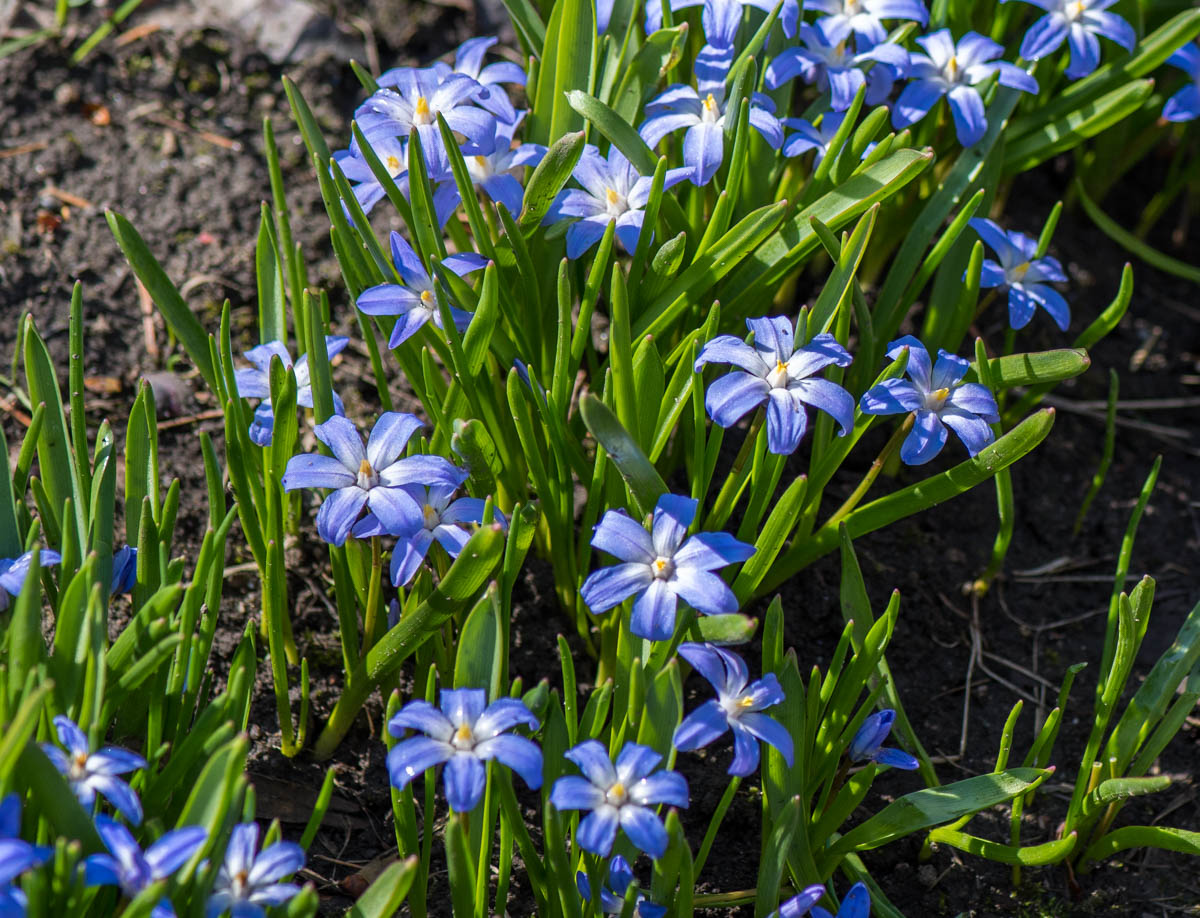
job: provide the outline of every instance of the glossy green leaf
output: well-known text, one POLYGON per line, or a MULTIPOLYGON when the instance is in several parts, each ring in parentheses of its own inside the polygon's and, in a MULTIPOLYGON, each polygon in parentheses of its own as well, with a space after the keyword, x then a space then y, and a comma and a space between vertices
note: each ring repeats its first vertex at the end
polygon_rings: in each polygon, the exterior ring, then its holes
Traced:
POLYGON ((590 0, 558 0, 553 6, 547 26, 529 118, 530 138, 549 145, 570 132, 580 130, 583 120, 570 106, 566 94, 573 90, 592 91, 594 60, 594 45, 597 38, 595 5, 590 0))
POLYGON ((417 876, 420 859, 415 855, 402 861, 398 861, 388 865, 357 900, 347 913, 347 918, 389 918, 396 914, 408 895, 417 876))
POLYGON ((521 232, 529 233, 539 227, 555 198, 570 178, 585 146, 585 135, 581 130, 561 136, 554 141, 528 180, 525 191, 522 210, 517 222, 521 232))
POLYGON ((998 843, 968 834, 948 829, 935 829, 930 832, 929 840, 936 844, 946 844, 976 856, 1001 863, 1030 867, 1043 866, 1060 863, 1071 854, 1078 839, 1077 833, 1072 832, 1068 836, 1037 845, 1017 847, 998 843))
POLYGON ((623 427, 609 408, 595 396, 589 393, 580 400, 580 412, 586 426, 611 459, 629 488, 630 492, 643 512, 651 512, 660 497, 668 491, 666 484, 640 448, 631 434, 623 427))

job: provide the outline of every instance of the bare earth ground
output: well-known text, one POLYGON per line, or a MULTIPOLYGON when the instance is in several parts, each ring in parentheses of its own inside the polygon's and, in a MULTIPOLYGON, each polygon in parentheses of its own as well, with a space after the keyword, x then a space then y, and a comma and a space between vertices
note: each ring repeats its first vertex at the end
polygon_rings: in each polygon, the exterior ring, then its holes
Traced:
MULTIPOLYGON (((141 376, 151 376, 159 396, 163 476, 182 479, 178 545, 185 554, 198 548, 206 513, 195 439, 202 429, 221 439, 213 406, 157 319, 144 314, 134 280, 106 227, 103 209, 122 211, 139 229, 203 321, 214 328, 220 302, 230 298, 241 340, 250 345, 258 208, 270 192, 261 153, 261 119, 271 117, 282 153, 295 231, 309 259, 314 282, 332 290, 336 314, 347 317, 317 190, 279 84, 282 71, 296 79, 332 141, 342 136, 360 87, 342 59, 348 48, 388 65, 428 59, 453 47, 473 29, 460 9, 421 4, 390 9, 372 2, 352 16, 339 7, 315 29, 300 59, 277 66, 241 35, 216 29, 160 30, 120 43, 112 38, 78 68, 49 43, 0 62, 0 373, 6 377, 19 316, 31 312, 56 357, 65 359, 69 292, 76 277, 84 282, 92 423, 107 415, 120 428, 141 376)), ((1003 723, 1017 697, 1027 699, 1013 757, 1025 754, 1038 701, 1052 699, 1068 664, 1091 661, 1077 682, 1054 761, 1071 776, 1086 737, 1114 558, 1134 501, 1156 453, 1165 455, 1158 486, 1141 528, 1131 573, 1158 579, 1154 619, 1134 677, 1144 675, 1200 594, 1200 501, 1194 495, 1200 440, 1196 409, 1123 410, 1118 431, 1113 468, 1078 537, 1071 526, 1099 459, 1104 424, 1078 404, 1104 399, 1109 366, 1120 371, 1122 401, 1200 396, 1200 312, 1193 287, 1135 262, 1136 290, 1130 316, 1093 352, 1093 370, 1055 392, 1061 408, 1049 440, 1013 470, 1018 525, 1005 573, 973 617, 984 656, 971 678, 969 732, 962 741, 963 707, 973 630, 972 606, 960 589, 986 564, 995 530, 995 501, 989 486, 858 542, 858 552, 877 609, 895 587, 904 594, 900 624, 888 657, 909 714, 946 781, 991 769, 1003 723), (1049 575, 1035 572, 1056 558, 1065 565, 1049 575)), ((1195 915, 1200 886, 1195 862, 1176 855, 1131 853, 1082 878, 1082 898, 1071 897, 1062 870, 1026 871, 1026 884, 1013 891, 1005 869, 943 849, 923 864, 911 840, 865 858, 890 897, 908 915, 1195 915)), ((335 808, 311 851, 310 873, 331 913, 349 904, 341 883, 363 864, 394 848, 378 705, 360 720, 339 752, 335 808)), ((274 710, 264 669, 252 718, 252 771, 263 818, 278 817, 297 835, 315 798, 324 767, 279 756, 274 710)), ((323 717, 337 696, 336 632, 324 589, 325 553, 315 540, 294 546, 289 562, 297 635, 313 666, 314 717, 323 717)), ((1077 212, 1065 215, 1052 248, 1068 268, 1075 333, 1112 299, 1126 256, 1077 212)), ((825 559, 782 590, 790 642, 804 666, 827 662, 841 627, 836 559, 825 559)), ((533 561, 517 595, 513 665, 529 685, 546 676, 558 620, 546 565, 533 561)), ((1192 719, 1159 763, 1178 782, 1153 804, 1126 808, 1124 821, 1200 828, 1193 771, 1200 756, 1200 722, 1192 719)), ((717 850, 702 882, 702 892, 751 888, 758 838, 738 828, 757 823, 755 789, 742 789, 717 850)), ((216 658, 219 671, 258 604, 257 577, 234 537, 216 658)), ((1006 221, 1018 228, 1038 227, 1069 178, 1066 164, 1051 164, 1017 184, 1006 221)), ((699 835, 724 786, 728 749, 683 762, 694 800, 684 822, 699 835)), ((1027 843, 1052 838, 1070 789, 1061 784, 1040 798, 1026 825, 1027 843)), ((916 778, 894 772, 878 781, 864 813, 918 786, 916 778)), ((1150 178, 1104 203, 1115 217, 1135 215, 1154 186, 1150 178)), ((355 414, 355 378, 363 359, 351 350, 335 377, 355 414)), ((833 486, 847 494, 879 444, 868 442, 833 486)), ((22 413, 4 385, 2 418, 11 445, 22 433, 22 413)), ((1002 840, 1008 824, 986 813, 971 830, 1002 840)), ((1036 319, 1032 341, 1039 348, 1065 343, 1036 319)), ((510 912, 525 915, 528 900, 518 881, 510 912)), ((433 876, 430 903, 444 901, 445 874, 433 876)))

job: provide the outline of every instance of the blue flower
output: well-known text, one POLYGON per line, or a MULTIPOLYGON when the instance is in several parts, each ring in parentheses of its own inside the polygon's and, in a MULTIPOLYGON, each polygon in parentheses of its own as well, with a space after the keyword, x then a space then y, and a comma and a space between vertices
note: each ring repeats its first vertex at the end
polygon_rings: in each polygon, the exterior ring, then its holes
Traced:
MULTIPOLYGON (((844 898, 838 911, 836 918, 868 918, 870 913, 870 897, 868 889, 861 881, 851 887, 844 898)), ((829 911, 819 906, 814 906, 811 912, 811 918, 835 918, 829 911)))
POLYGON ((1200 117, 1200 47, 1193 41, 1176 50, 1165 62, 1185 72, 1192 82, 1173 95, 1163 107, 1162 118, 1174 122, 1185 122, 1200 117))
POLYGON ((576 840, 581 848, 594 854, 608 856, 613 846, 618 828, 623 828, 630 841, 638 848, 657 860, 665 853, 669 842, 667 832, 652 807, 662 804, 678 807, 688 807, 688 786, 683 776, 673 771, 662 771, 652 774, 662 757, 651 748, 631 742, 625 744, 614 765, 603 744, 596 740, 586 740, 566 752, 566 757, 580 768, 584 776, 565 775, 556 780, 549 799, 558 810, 591 810, 578 824, 576 840))
MULTIPOLYGON (((407 585, 415 575, 435 540, 439 543, 451 558, 457 558, 472 534, 465 524, 482 524, 485 501, 478 498, 464 497, 451 501, 456 489, 445 485, 435 485, 430 487, 410 486, 405 489, 421 510, 420 524, 415 530, 410 527, 400 531, 389 531, 374 514, 370 514, 354 527, 353 533, 358 539, 387 534, 401 537, 402 541, 393 552, 390 571, 393 584, 398 587, 407 585)), ((493 508, 494 522, 507 529, 507 521, 501 512, 493 508)))
POLYGON ((674 734, 673 744, 679 751, 690 751, 706 746, 731 729, 734 735, 735 755, 727 773, 743 777, 751 774, 758 768, 760 739, 776 748, 790 767, 793 762, 793 741, 786 728, 760 711, 784 701, 784 694, 776 676, 770 672, 751 684, 745 662, 734 653, 713 644, 682 643, 677 651, 717 690, 717 698, 706 702, 684 719, 674 734))
POLYGON ((407 137, 414 131, 419 135, 423 152, 428 157, 446 156, 436 115, 441 114, 450 129, 467 138, 462 150, 465 155, 486 154, 493 151, 496 115, 478 106, 480 93, 488 91, 480 83, 465 74, 449 72, 444 68, 400 68, 386 78, 395 88, 381 87, 356 110, 355 117, 366 139, 373 144, 383 137, 407 137))
POLYGON ((826 890, 823 884, 814 884, 807 887, 780 905, 779 909, 771 913, 767 918, 804 918, 818 901, 825 895, 826 890))
MULTIPOLYGON (((93 854, 84 859, 86 886, 118 885, 127 899, 132 899, 153 883, 168 877, 186 863, 207 840, 207 830, 198 826, 189 826, 166 833, 143 853, 126 827, 103 815, 98 815, 95 820, 95 828, 111 854, 93 854)), ((164 897, 152 912, 152 918, 174 918, 175 912, 169 900, 164 897)))
POLYGON ((990 425, 999 421, 998 408, 993 394, 982 384, 960 382, 970 366, 968 361, 942 350, 932 368, 929 353, 915 337, 905 336, 890 343, 887 358, 895 361, 907 347, 908 351, 907 373, 910 381, 893 378, 872 387, 861 398, 860 407, 867 414, 882 415, 916 412, 915 425, 900 448, 901 461, 910 465, 921 465, 933 459, 943 448, 947 439, 947 427, 954 430, 972 457, 994 440, 994 435, 990 425))
POLYGON ((868 761, 905 770, 914 770, 920 767, 917 759, 899 749, 881 748, 892 728, 895 718, 895 710, 885 709, 869 716, 854 736, 847 750, 848 758, 855 763, 868 761))
MULTIPOLYGON (((6 610, 10 602, 9 596, 15 597, 19 595, 28 573, 32 558, 32 550, 14 559, 0 559, 0 611, 6 610)), ((58 552, 48 549, 42 549, 39 554, 39 566, 43 568, 60 563, 61 558, 58 552)))
POLYGON ((127 593, 131 591, 137 582, 137 548, 125 545, 113 555, 112 574, 110 590, 111 594, 127 593))
POLYGON ((103 796, 133 825, 138 825, 142 818, 142 808, 136 795, 125 781, 115 776, 147 767, 147 763, 141 756, 120 747, 108 746, 93 753, 85 734, 76 724, 64 715, 58 715, 53 720, 59 742, 66 748, 67 752, 50 743, 42 743, 41 748, 60 773, 65 776, 74 794, 82 806, 89 808, 93 805, 97 793, 103 796))
POLYGON ((1006 232, 993 221, 982 218, 972 218, 970 224, 982 239, 999 257, 999 263, 988 259, 983 262, 980 286, 986 288, 1005 286, 1009 288, 1008 304, 1010 324, 1013 329, 1023 328, 1032 318, 1037 306, 1041 306, 1062 331, 1066 331, 1070 321, 1069 306, 1063 297, 1045 282, 1067 282, 1066 277, 1058 260, 1049 256, 1037 257, 1038 241, 1018 232, 1006 232))
MULTIPOLYGON (((609 863, 608 874, 608 885, 601 887, 599 894, 601 913, 606 914, 621 914, 626 892, 634 878, 629 864, 621 855, 615 855, 609 863)), ((634 914, 638 918, 664 918, 668 910, 663 906, 651 903, 639 891, 634 914)), ((585 902, 593 902, 593 896, 587 874, 579 870, 576 874, 576 883, 578 891, 585 902)))
POLYGON ((333 456, 305 453, 289 459, 282 481, 285 491, 300 488, 325 488, 334 489, 323 502, 316 519, 318 533, 323 540, 337 546, 342 546, 365 506, 392 532, 420 526, 421 510, 405 487, 419 484, 436 483, 456 487, 466 479, 467 473, 440 456, 426 454, 402 455, 410 437, 422 424, 414 415, 396 412, 384 412, 370 433, 365 449, 353 422, 337 415, 315 429, 316 436, 333 452, 333 456))
POLYGON ((910 126, 923 118, 943 95, 947 96, 959 141, 965 147, 973 146, 987 131, 986 114, 982 98, 974 86, 997 73, 1000 85, 1035 94, 1039 88, 1034 78, 1014 64, 993 60, 1004 52, 1001 45, 974 32, 968 32, 956 45, 948 29, 942 29, 917 39, 928 54, 911 54, 911 73, 913 80, 901 93, 892 111, 892 123, 898 129, 910 126))
POLYGON ((547 148, 541 144, 523 143, 513 146, 513 134, 523 117, 525 112, 519 112, 515 122, 507 123, 498 120, 496 124, 495 149, 491 154, 470 156, 466 160, 466 166, 474 185, 483 190, 494 202, 503 204, 514 216, 522 209, 524 189, 517 175, 525 166, 536 166, 545 155, 547 148))
POLYGON ((819 165, 828 153, 830 145, 845 119, 847 113, 830 111, 821 115, 819 126, 806 119, 789 117, 781 120, 785 127, 791 128, 796 132, 787 136, 782 147, 783 155, 790 157, 800 156, 812 150, 816 151, 813 162, 814 166, 819 165))
MULTIPOLYGON (((416 333, 423 325, 432 320, 435 327, 443 328, 441 312, 437 304, 433 280, 412 247, 399 233, 392 231, 390 239, 393 261, 402 283, 387 283, 370 287, 359 294, 356 304, 361 311, 369 315, 398 317, 387 346, 394 349, 416 333)), ((488 261, 476 253, 460 253, 447 256, 440 264, 461 277, 485 267, 488 261)), ((459 331, 464 331, 471 320, 472 314, 452 306, 449 311, 459 331)))
MULTIPOLYGON (((705 185, 714 177, 723 160, 726 107, 723 84, 713 84, 702 99, 697 89, 681 84, 675 84, 645 105, 647 120, 638 130, 643 140, 652 149, 667 135, 683 128, 687 129, 683 144, 683 162, 693 171, 689 177, 695 185, 705 185)), ((782 142, 783 132, 772 100, 764 94, 754 93, 751 97, 749 123, 773 149, 778 149, 782 142)))
POLYGON ((846 367, 853 361, 850 355, 830 333, 820 333, 805 345, 795 349, 792 326, 786 316, 747 319, 747 325, 754 334, 753 347, 733 335, 721 335, 705 344, 696 361, 697 371, 706 363, 729 363, 740 368, 714 381, 706 393, 706 409, 715 422, 723 427, 730 427, 749 411, 766 401, 768 446, 772 453, 784 455, 794 452, 807 429, 806 405, 812 405, 830 414, 841 426, 841 436, 853 425, 854 399, 840 385, 813 375, 831 365, 846 367))
POLYGON ((1137 40, 1135 31, 1127 21, 1118 15, 1107 11, 1117 0, 1023 0, 1045 11, 1046 15, 1037 20, 1026 32, 1019 52, 1022 58, 1036 61, 1052 53, 1068 40, 1070 50, 1070 62, 1065 73, 1068 78, 1077 79, 1091 74, 1098 67, 1100 56, 1099 36, 1112 40, 1128 51, 1132 50, 1137 40))
POLYGON ((237 824, 233 828, 224 858, 205 910, 206 918, 216 918, 226 912, 231 912, 234 918, 266 918, 265 907, 283 905, 301 891, 297 884, 278 882, 301 869, 305 862, 305 853, 299 845, 292 842, 279 841, 256 853, 259 831, 258 825, 254 822, 237 824))
MULTIPOLYGON (((262 400, 255 412, 249 431, 250 440, 261 446, 269 446, 272 440, 274 417, 270 397, 270 364, 273 357, 278 357, 285 368, 293 368, 296 380, 298 406, 313 408, 312 386, 307 353, 294 362, 285 344, 277 340, 257 346, 244 354, 245 358, 253 364, 253 368, 244 368, 235 370, 235 380, 239 396, 243 398, 258 398, 262 400)), ((327 355, 330 359, 341 352, 348 344, 349 338, 341 336, 326 336, 327 355)), ((341 399, 334 392, 333 396, 335 412, 340 415, 344 410, 341 399)))
POLYGON ((928 24, 928 13, 922 0, 806 0, 805 8, 827 14, 818 23, 825 23, 826 30, 840 41, 852 31, 856 37, 874 45, 885 41, 888 33, 882 19, 896 19, 913 20, 924 26, 928 24))
POLYGON ((11 885, 13 880, 26 871, 47 861, 53 854, 53 848, 33 845, 19 838, 21 801, 18 794, 11 793, 0 800, 0 915, 4 918, 23 918, 27 904, 25 894, 20 888, 11 885))
POLYGON ((582 599, 595 614, 607 611, 631 596, 635 596, 630 629, 633 634, 651 640, 669 640, 674 631, 677 600, 681 598, 698 611, 709 615, 735 612, 739 603, 731 590, 714 571, 729 564, 744 561, 754 554, 754 548, 723 532, 703 532, 683 541, 696 514, 697 500, 665 493, 656 504, 650 533, 621 510, 608 510, 596 527, 590 544, 626 562, 590 573, 579 592, 582 599))
MULTIPOLYGON (((641 176, 614 144, 606 160, 594 146, 588 145, 583 152, 572 175, 584 189, 568 189, 558 196, 546 218, 547 224, 570 218, 579 218, 567 228, 567 257, 577 259, 600 240, 610 223, 615 221, 617 241, 631 254, 636 250, 653 181, 652 176, 641 176)), ((668 188, 691 176, 690 168, 668 169, 663 188, 668 188)))
POLYGON ((874 105, 886 100, 895 80, 907 76, 909 69, 909 53, 897 44, 886 42, 868 46, 862 51, 848 49, 846 38, 848 32, 827 19, 821 19, 814 25, 800 25, 800 37, 805 47, 788 48, 774 58, 766 69, 766 86, 775 89, 798 76, 831 94, 831 106, 835 112, 848 109, 861 86, 866 85, 865 104, 874 105), (862 69, 872 63, 868 72, 862 69))
MULTIPOLYGON (((674 13, 693 6, 703 5, 702 22, 706 36, 712 41, 713 29, 710 24, 714 22, 727 22, 732 19, 740 20, 744 7, 751 6, 769 14, 773 11, 776 4, 770 0, 670 0, 669 7, 674 13)), ((785 36, 789 38, 794 37, 799 19, 801 3, 796 0, 784 0, 779 19, 785 36)), ((647 34, 662 28, 662 0, 645 0, 645 27, 647 34)))
POLYGON ((516 772, 531 789, 538 789, 542 782, 542 753, 530 739, 506 733, 521 723, 536 731, 539 721, 520 700, 502 697, 486 707, 486 693, 480 689, 441 690, 439 710, 424 700, 411 701, 398 711, 388 723, 389 733, 399 738, 407 727, 425 733, 399 742, 387 754, 387 767, 392 784, 401 790, 427 769, 445 763, 443 782, 449 806, 456 812, 470 812, 482 799, 486 781, 485 761, 495 759, 516 772))

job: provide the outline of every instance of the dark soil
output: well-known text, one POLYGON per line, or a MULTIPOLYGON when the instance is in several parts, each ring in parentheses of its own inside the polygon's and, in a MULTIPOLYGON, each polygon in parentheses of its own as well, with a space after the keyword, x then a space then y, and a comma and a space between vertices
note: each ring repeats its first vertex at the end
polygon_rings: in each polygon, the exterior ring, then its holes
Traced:
MULTIPOLYGON (((314 43, 303 61, 276 67, 241 36, 214 29, 145 35, 123 44, 111 38, 81 66, 70 67, 62 51, 50 42, 0 61, 0 353, 5 377, 20 315, 31 312, 55 359, 66 365, 68 297, 75 278, 84 282, 91 425, 106 415, 120 428, 140 378, 150 378, 159 396, 163 479, 181 479, 178 551, 194 555, 207 517, 196 437, 202 429, 220 441, 221 424, 196 375, 180 363, 160 319, 144 317, 135 281, 104 223, 105 207, 130 217, 206 326, 214 328, 222 300, 230 299, 240 341, 248 346, 254 317, 254 249, 261 201, 269 196, 260 124, 270 116, 281 151, 294 231, 305 250, 315 282, 339 296, 323 207, 278 80, 284 71, 297 81, 330 139, 342 137, 360 87, 340 55, 369 28, 365 60, 377 54, 384 66, 436 57, 467 37, 471 28, 459 8, 369 3, 362 21, 332 6, 327 55, 314 43)), ((1003 575, 975 609, 962 589, 987 563, 996 527, 995 498, 988 486, 856 543, 875 608, 897 587, 903 594, 901 618, 888 657, 910 718, 946 781, 991 770, 1004 721, 1017 698, 1026 699, 1012 758, 1021 759, 1069 664, 1089 662, 1076 683, 1054 759, 1063 780, 1039 797, 1022 835, 1027 844, 1053 838, 1087 734, 1114 562, 1128 518, 1156 453, 1164 456, 1159 482, 1140 529, 1130 574, 1158 579, 1154 619, 1135 672, 1136 682, 1165 648, 1200 593, 1200 500, 1194 496, 1200 435, 1195 408, 1122 412, 1113 466, 1078 536, 1071 529, 1104 443, 1102 412, 1081 413, 1078 405, 1106 397, 1108 367, 1120 372, 1122 401, 1200 396, 1200 318, 1192 286, 1137 263, 1134 305, 1116 332, 1092 351, 1093 369, 1055 391, 1059 412, 1049 439, 1013 470, 1017 530, 1003 575), (970 733, 962 733, 973 622, 985 656, 970 678, 970 733), (1053 573, 1036 573, 1053 559, 1063 562, 1053 573)), ((1081 896, 1073 898, 1061 869, 1026 870, 1024 886, 1013 890, 1007 869, 945 849, 922 863, 917 840, 874 851, 864 859, 895 904, 908 915, 1180 915, 1200 900, 1195 862, 1160 852, 1131 852, 1080 878, 1081 896)), ((394 846, 378 704, 360 719, 337 755, 338 789, 331 815, 313 845, 308 872, 331 912, 349 904, 341 882, 394 846)), ((299 835, 322 780, 324 765, 279 756, 274 704, 263 667, 252 716, 251 769, 263 818, 281 818, 289 835, 299 835)), ((324 552, 310 544, 294 547, 288 565, 297 639, 313 665, 314 729, 331 707, 339 686, 335 621, 326 597, 324 552)), ((1126 256, 1079 213, 1065 214, 1053 249, 1068 268, 1075 333, 1112 299, 1126 256)), ((801 574, 782 590, 789 641, 804 667, 827 662, 841 630, 838 561, 829 557, 801 574)), ((515 601, 513 666, 529 686, 545 675, 559 628, 547 566, 532 559, 515 601)), ((1192 719, 1158 763, 1177 782, 1163 797, 1125 810, 1123 820, 1200 828, 1193 773, 1200 756, 1200 722, 1192 719)), ((738 795, 700 891, 753 888, 755 858, 720 855, 757 849, 758 798, 750 787, 738 795)), ((258 605, 257 573, 234 535, 214 663, 219 673, 258 605)), ((1067 173, 1052 164, 1023 179, 1010 197, 1009 226, 1037 228, 1066 184, 1067 173)), ((699 832, 723 790, 728 749, 719 748, 707 758, 684 761, 694 800, 686 823, 699 832)), ((864 812, 919 786, 918 778, 893 771, 878 781, 864 812)), ((3 378, 3 427, 11 445, 21 436, 23 411, 3 378)), ((1117 218, 1134 216, 1150 192, 1132 189, 1105 202, 1117 218)), ((970 831, 1006 841, 1007 822, 984 813, 970 831)), ((1031 328, 1031 349, 1063 344, 1038 317, 1031 328)), ((862 469, 851 465, 831 486, 830 501, 849 493, 862 469)), ((364 358, 350 350, 338 378, 350 379, 364 358)), ((524 914, 518 869, 511 913, 524 914)), ((431 903, 445 890, 445 874, 432 878, 431 903)), ((957 442, 936 467, 958 461, 957 442)))

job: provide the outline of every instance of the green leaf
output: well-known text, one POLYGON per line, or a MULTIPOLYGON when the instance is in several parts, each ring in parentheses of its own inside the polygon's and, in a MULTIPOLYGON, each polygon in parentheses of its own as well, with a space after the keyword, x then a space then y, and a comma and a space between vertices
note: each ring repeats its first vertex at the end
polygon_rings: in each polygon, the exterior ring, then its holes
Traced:
POLYGON ((792 846, 792 839, 800 825, 800 797, 792 797, 785 805, 775 821, 769 840, 765 846, 759 867, 755 905, 755 918, 766 918, 778 905, 781 884, 788 853, 792 846))
POLYGON ((569 132, 578 131, 582 126, 582 119, 571 107, 565 95, 572 90, 584 90, 590 93, 593 88, 595 44, 597 35, 595 6, 592 0, 558 0, 554 3, 546 30, 529 119, 530 138, 548 145, 569 132))
MULTIPOLYGON (((997 391, 1014 387, 1056 382, 1081 375, 1091 366, 1089 354, 1082 348, 1063 348, 1039 353, 1015 354, 988 360, 989 369, 997 391)), ((973 363, 966 378, 971 381, 979 381, 976 367, 973 363)))
POLYGON ((946 823, 1004 802, 1035 788, 1052 774, 1053 770, 1017 768, 998 773, 982 775, 939 787, 914 792, 899 798, 834 842, 830 849, 831 855, 873 849, 904 836, 946 823))
POLYGON ((13 484, 13 478, 9 463, 8 445, 0 428, 0 557, 15 558, 24 552, 18 525, 17 509, 13 484))
POLYGON ((555 198, 570 178, 585 146, 585 134, 581 130, 560 137, 552 144, 530 177, 525 190, 522 210, 518 219, 518 226, 523 233, 529 233, 539 227, 555 198))
POLYGON ((673 657, 648 686, 644 707, 639 713, 637 740, 640 744, 649 746, 665 757, 671 752, 673 735, 682 718, 682 684, 677 659, 673 657))
POLYGON ((496 700, 502 694, 501 679, 501 667, 503 660, 503 649, 500 642, 502 631, 500 621, 500 610, 497 584, 493 582, 468 616, 458 636, 458 644, 454 674, 454 688, 472 688, 486 690, 488 700, 496 700))
POLYGON ((699 616, 696 623, 703 641, 724 645, 733 645, 747 643, 752 640, 758 625, 758 620, 741 613, 699 616))
MULTIPOLYGON (((642 103, 648 94, 681 58, 688 31, 686 22, 670 28, 660 29, 648 36, 630 64, 623 71, 620 82, 613 96, 613 110, 624 122, 632 124, 638 118, 642 103)), ((647 170, 638 170, 645 174, 647 170)))
POLYGON ((623 427, 609 408, 595 396, 589 393, 580 400, 580 413, 588 429, 604 449, 617 468, 642 512, 647 513, 654 508, 659 498, 668 491, 666 484, 640 448, 631 434, 623 427))
POLYGON ((1033 846, 1016 847, 997 843, 965 833, 948 829, 935 829, 930 832, 929 840, 936 844, 946 844, 979 857, 1005 864, 1033 867, 1060 863, 1071 854, 1078 839, 1077 833, 1073 832, 1064 838, 1033 846))
POLYGON ((112 211, 106 211, 106 218, 112 233, 138 279, 148 292, 174 334, 182 344, 190 359, 214 394, 218 393, 215 369, 211 359, 207 334, 179 292, 148 248, 143 239, 125 217, 112 211))
POLYGON ((1122 850, 1133 848, 1158 848, 1187 854, 1200 855, 1200 832, 1176 828, 1155 826, 1126 826, 1109 833, 1091 845, 1083 855, 1083 862, 1102 860, 1122 850))
POLYGON ((658 158, 645 143, 631 123, 616 111, 582 90, 574 90, 567 93, 567 99, 572 108, 598 129, 602 135, 621 151, 640 175, 653 175, 658 158))
POLYGON ((278 248, 273 219, 268 205, 264 201, 261 206, 260 228, 255 251, 255 258, 258 300, 260 342, 287 341, 287 325, 284 278, 278 255, 278 248))
POLYGON ((407 896, 417 875, 421 858, 415 855, 404 860, 390 864, 372 883, 347 912, 347 918, 390 918, 397 913, 407 896))

